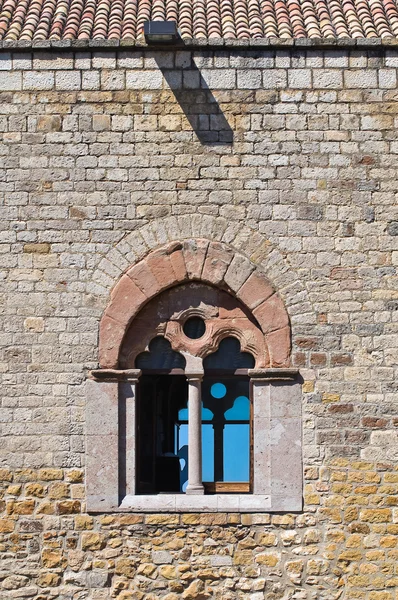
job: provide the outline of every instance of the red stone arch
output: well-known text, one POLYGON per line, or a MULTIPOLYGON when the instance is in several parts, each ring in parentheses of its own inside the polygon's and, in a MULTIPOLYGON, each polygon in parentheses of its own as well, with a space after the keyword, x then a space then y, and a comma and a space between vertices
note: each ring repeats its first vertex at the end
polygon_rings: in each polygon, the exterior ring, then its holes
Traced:
POLYGON ((282 301, 270 283, 256 266, 248 259, 225 244, 201 239, 192 239, 181 242, 172 242, 150 253, 142 260, 126 271, 112 291, 110 301, 105 311, 100 324, 99 355, 100 368, 118 369, 121 348, 124 337, 132 321, 141 309, 153 298, 168 288, 190 281, 198 281, 209 284, 227 292, 238 299, 253 315, 263 333, 269 356, 267 367, 288 367, 290 360, 290 327, 288 314, 282 301))

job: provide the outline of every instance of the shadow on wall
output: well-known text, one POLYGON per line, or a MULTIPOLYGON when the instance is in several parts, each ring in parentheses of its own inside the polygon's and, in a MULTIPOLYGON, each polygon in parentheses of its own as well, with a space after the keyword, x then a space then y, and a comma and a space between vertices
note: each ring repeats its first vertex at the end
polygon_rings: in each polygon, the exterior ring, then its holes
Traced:
POLYGON ((156 61, 158 66, 201 144, 206 145, 220 145, 233 144, 233 132, 211 91, 196 65, 192 62, 190 69, 185 70, 178 68, 165 68, 161 61, 156 61))

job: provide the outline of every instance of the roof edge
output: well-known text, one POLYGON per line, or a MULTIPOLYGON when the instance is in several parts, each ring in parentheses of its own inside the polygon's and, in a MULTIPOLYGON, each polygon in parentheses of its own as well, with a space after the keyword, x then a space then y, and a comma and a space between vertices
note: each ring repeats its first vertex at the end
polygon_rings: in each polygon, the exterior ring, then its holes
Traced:
POLYGON ((179 50, 195 50, 228 48, 235 49, 294 48, 302 49, 349 48, 355 48, 372 49, 380 47, 398 47, 398 38, 394 37, 376 38, 263 38, 237 39, 209 38, 185 39, 178 45, 148 45, 144 40, 126 39, 114 39, 54 40, 21 40, 17 41, 9 40, 0 41, 0 50, 8 51, 13 50, 21 51, 44 50, 53 49, 71 51, 94 50, 112 50, 119 49, 126 50, 134 48, 140 49, 146 48, 152 51, 179 50))

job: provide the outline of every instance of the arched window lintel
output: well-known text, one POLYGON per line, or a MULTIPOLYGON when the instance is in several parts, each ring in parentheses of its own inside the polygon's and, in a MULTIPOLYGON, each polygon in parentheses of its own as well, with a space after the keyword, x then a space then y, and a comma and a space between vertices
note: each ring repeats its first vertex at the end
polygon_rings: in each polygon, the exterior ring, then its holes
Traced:
MULTIPOLYGON (((243 307, 249 320, 257 326, 263 341, 253 341, 250 335, 246 340, 239 332, 244 324, 240 321, 234 330, 242 345, 256 355, 256 366, 260 368, 269 367, 285 367, 290 365, 290 327, 288 314, 281 299, 257 266, 226 244, 204 240, 186 240, 177 244, 173 242, 151 252, 140 262, 128 269, 112 291, 111 298, 101 321, 99 345, 99 360, 101 368, 128 368, 125 343, 134 322, 135 333, 133 337, 141 343, 144 337, 147 345, 151 338, 143 329, 144 323, 139 321, 139 316, 156 298, 160 298, 164 292, 173 290, 183 285, 189 286, 192 298, 198 286, 211 286, 220 295, 225 294, 243 307), (257 344, 257 352, 253 348, 253 344, 257 344)), ((191 315, 205 318, 216 317, 217 304, 208 306, 205 311, 199 300, 188 307, 174 310, 172 315, 157 324, 156 334, 169 338, 172 323, 181 328, 181 321, 191 315)), ((188 352, 204 356, 214 348, 210 340, 210 350, 200 350, 196 339, 185 345, 188 352)), ((219 317, 224 320, 237 318, 228 307, 219 317)), ((129 338, 130 349, 134 346, 129 338)), ((210 335, 210 329, 204 335, 210 335)), ((211 335, 215 336, 214 329, 211 335)))

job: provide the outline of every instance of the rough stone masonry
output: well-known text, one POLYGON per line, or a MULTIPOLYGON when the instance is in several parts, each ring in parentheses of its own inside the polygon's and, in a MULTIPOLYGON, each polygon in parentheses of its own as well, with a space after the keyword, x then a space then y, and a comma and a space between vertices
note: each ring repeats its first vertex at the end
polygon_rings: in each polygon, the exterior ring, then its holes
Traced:
POLYGON ((0 597, 69 600, 167 600, 212 598, 226 600, 396 600, 398 587, 398 417, 397 413, 398 303, 398 135, 397 50, 394 46, 354 44, 326 49, 310 45, 258 48, 243 45, 158 52, 142 48, 36 48, 7 44, 0 56, 0 94, 1 310, 1 402, 0 597), (294 514, 87 514, 85 504, 84 386, 88 371, 98 367, 98 325, 112 290, 124 271, 160 244, 193 237, 225 242, 261 267, 285 303, 293 331, 292 366, 298 367, 303 378, 303 413, 304 511, 294 514))

